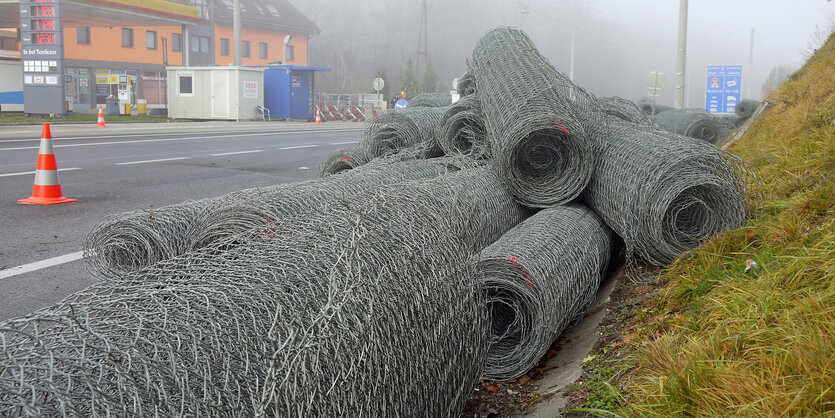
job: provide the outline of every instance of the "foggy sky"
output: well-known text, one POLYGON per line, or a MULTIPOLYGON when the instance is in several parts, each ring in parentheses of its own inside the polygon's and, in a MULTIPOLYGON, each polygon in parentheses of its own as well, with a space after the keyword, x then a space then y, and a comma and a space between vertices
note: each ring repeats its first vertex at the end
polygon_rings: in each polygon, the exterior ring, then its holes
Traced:
MULTIPOLYGON (((658 102, 672 103, 676 57, 679 0, 429 0, 429 52, 445 86, 463 72, 476 40, 488 29, 501 25, 517 26, 527 31, 542 53, 561 71, 568 74, 571 32, 576 30, 575 79, 581 85, 599 96, 618 95, 634 100, 646 94, 645 77, 650 70, 667 73, 667 84, 658 102)), ((774 66, 783 65, 795 69, 800 67, 815 45, 831 31, 835 20, 835 2, 824 0, 768 1, 761 0, 689 0, 687 73, 687 107, 703 107, 706 65, 743 65, 746 71, 743 86, 751 79, 751 95, 743 91, 743 97, 762 98, 762 83, 774 66), (750 35, 754 28, 754 56, 752 77, 748 72, 750 35)), ((356 0, 350 3, 327 0, 289 0, 323 29, 311 42, 311 65, 331 66, 334 71, 325 75, 322 86, 345 93, 368 92, 374 70, 381 67, 386 70, 389 85, 398 87, 405 61, 417 51, 420 19, 419 0, 356 0)))

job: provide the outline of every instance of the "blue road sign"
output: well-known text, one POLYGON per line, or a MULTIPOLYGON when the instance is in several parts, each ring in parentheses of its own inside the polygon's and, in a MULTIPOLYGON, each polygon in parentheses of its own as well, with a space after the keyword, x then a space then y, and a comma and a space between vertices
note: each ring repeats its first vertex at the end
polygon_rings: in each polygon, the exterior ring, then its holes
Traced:
POLYGON ((707 82, 706 89, 705 110, 710 113, 734 113, 737 105, 741 98, 742 65, 732 65, 730 66, 708 66, 707 71, 707 82))
POLYGON ((395 109, 401 109, 409 106, 408 101, 404 100, 406 99, 400 99, 402 100, 398 100, 395 105, 395 109))

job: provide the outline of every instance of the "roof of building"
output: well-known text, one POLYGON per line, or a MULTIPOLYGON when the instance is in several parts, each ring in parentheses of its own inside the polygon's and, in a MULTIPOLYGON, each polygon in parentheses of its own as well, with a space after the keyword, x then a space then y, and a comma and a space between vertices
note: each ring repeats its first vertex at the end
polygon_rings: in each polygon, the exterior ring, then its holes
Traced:
MULTIPOLYGON (((317 34, 321 31, 318 26, 304 15, 287 0, 240 0, 241 10, 241 21, 243 26, 285 31, 297 33, 312 34, 317 34)), ((232 0, 214 0, 215 12, 215 18, 217 22, 231 25, 233 20, 232 0)))

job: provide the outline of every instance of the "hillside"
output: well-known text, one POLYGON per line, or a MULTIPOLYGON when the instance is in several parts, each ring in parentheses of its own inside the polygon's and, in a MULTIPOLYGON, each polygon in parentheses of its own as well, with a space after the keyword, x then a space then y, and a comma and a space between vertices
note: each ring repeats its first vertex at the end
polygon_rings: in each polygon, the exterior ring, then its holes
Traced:
POLYGON ((729 150, 751 164, 761 175, 763 198, 748 225, 714 238, 661 271, 652 284, 623 283, 614 296, 607 324, 595 352, 586 364, 585 385, 574 385, 574 414, 637 416, 785 416, 835 415, 835 69, 835 35, 798 71, 766 98, 772 105, 729 150), (746 271, 746 260, 753 260, 757 267, 746 271))

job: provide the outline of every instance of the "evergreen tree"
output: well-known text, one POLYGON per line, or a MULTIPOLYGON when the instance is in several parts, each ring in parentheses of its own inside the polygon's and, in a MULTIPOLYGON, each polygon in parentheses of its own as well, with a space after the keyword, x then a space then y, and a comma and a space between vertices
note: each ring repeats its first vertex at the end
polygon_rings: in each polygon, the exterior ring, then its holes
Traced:
POLYGON ((432 63, 431 56, 427 56, 426 64, 425 65, 422 83, 423 88, 423 92, 432 93, 439 92, 440 88, 439 83, 439 76, 435 71, 432 63))
POLYGON ((416 77, 414 62, 411 55, 410 55, 407 62, 405 67, 402 81, 401 90, 406 92, 408 98, 411 98, 421 93, 420 81, 416 77))
MULTIPOLYGON (((391 96, 390 95, 390 81, 387 77, 385 68, 381 66, 376 70, 374 78, 380 78, 384 80, 384 86, 379 93, 383 95, 384 100, 388 100, 391 96)), ((372 91, 376 92, 376 90, 373 90, 373 85, 372 86, 372 91)))

